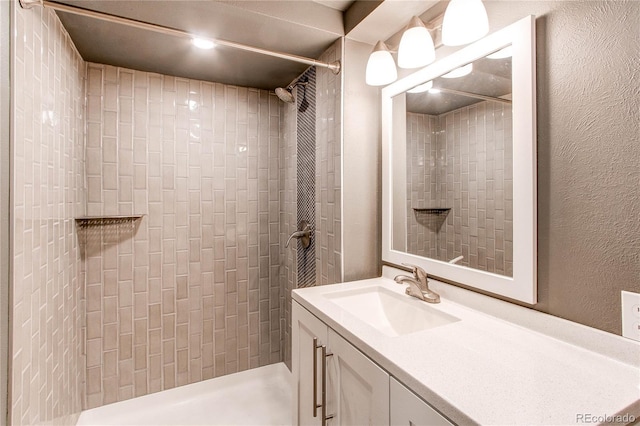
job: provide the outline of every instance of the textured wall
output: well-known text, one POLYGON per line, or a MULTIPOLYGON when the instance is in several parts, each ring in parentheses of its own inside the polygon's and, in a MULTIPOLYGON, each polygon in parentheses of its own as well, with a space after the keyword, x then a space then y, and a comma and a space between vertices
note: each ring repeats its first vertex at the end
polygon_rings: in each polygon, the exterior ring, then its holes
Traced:
MULTIPOLYGON (((637 139, 640 132, 640 49, 638 31, 640 20, 640 2, 569 2, 535 5, 529 11, 544 15, 537 24, 538 40, 538 278, 539 303, 536 309, 614 333, 621 333, 620 290, 640 292, 640 144, 637 139)), ((512 11, 520 11, 524 4, 512 11)))
POLYGON ((271 92, 178 78, 94 64, 88 64, 87 152, 88 214, 145 214, 134 228, 106 226, 89 230, 86 235, 87 315, 87 407, 93 407, 258 366, 281 361, 279 256, 280 217, 279 170, 280 104, 271 92))
POLYGON ((82 301, 81 251, 78 243, 75 217, 84 215, 84 85, 85 65, 53 10, 37 8, 24 10, 14 3, 12 20, 13 46, 12 66, 13 130, 12 157, 13 162, 12 191, 12 243, 13 271, 11 315, 12 319, 12 344, 10 404, 10 420, 12 424, 74 423, 81 409, 84 374, 83 340, 81 330, 84 311, 82 301))

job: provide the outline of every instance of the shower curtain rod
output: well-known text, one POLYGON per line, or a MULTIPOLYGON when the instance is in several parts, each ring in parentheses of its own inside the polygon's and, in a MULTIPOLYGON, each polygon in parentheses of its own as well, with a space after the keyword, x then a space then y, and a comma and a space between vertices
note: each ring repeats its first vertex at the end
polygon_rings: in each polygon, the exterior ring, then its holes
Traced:
MULTIPOLYGON (((35 6, 41 6, 64 12, 124 25, 132 27, 184 38, 204 38, 185 31, 173 28, 118 16, 106 13, 93 11, 91 10, 47 0, 19 0, 20 6, 25 9, 29 9, 35 6)), ((340 61, 329 63, 292 54, 284 53, 260 48, 217 38, 205 38, 215 43, 215 44, 274 57, 282 59, 314 66, 324 67, 329 69, 335 74, 339 74, 341 67, 340 61)))
POLYGON ((451 89, 443 88, 438 87, 437 89, 444 93, 448 93, 452 94, 465 96, 483 100, 498 102, 508 104, 512 104, 512 101, 510 100, 497 97, 483 95, 464 91, 460 91, 451 89))

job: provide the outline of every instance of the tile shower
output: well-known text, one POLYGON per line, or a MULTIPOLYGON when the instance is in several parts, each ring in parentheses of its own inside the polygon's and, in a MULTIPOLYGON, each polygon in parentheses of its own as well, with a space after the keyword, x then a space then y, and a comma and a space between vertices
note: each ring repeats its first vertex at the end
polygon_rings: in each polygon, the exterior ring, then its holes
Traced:
POLYGON ((84 88, 85 64, 53 11, 45 10, 25 11, 15 6, 12 15, 15 55, 12 55, 13 145, 11 154, 13 163, 11 221, 13 254, 12 265, 11 346, 10 400, 8 404, 12 423, 34 424, 57 419, 62 423, 74 424, 82 407, 84 368, 82 325, 84 321, 83 298, 84 285, 81 274, 81 253, 74 218, 85 214, 84 167, 84 88))
MULTIPOLYGON (((308 270, 312 270, 317 284, 324 285, 342 281, 341 250, 341 218, 340 214, 341 184, 340 166, 341 158, 340 120, 341 114, 340 96, 341 78, 325 68, 316 68, 312 73, 308 71, 304 74, 315 88, 315 94, 307 92, 307 102, 314 102, 315 120, 311 123, 306 116, 306 131, 300 121, 301 115, 309 114, 310 107, 300 108, 304 98, 304 90, 296 89, 297 101, 293 104, 284 104, 283 135, 281 139, 282 188, 281 243, 282 248, 291 233, 296 230, 299 220, 306 219, 311 223, 314 233, 312 240, 315 266, 309 264, 310 259, 305 259, 307 270, 300 271, 299 259, 305 257, 297 243, 293 243, 282 255, 283 272, 281 276, 284 293, 284 362, 291 368, 291 290, 300 286, 299 281, 300 276, 309 276, 308 270), (300 144, 304 131, 315 134, 315 150, 313 154, 314 164, 306 161, 303 174, 300 169, 300 144), (314 194, 299 194, 302 190, 299 180, 301 176, 315 184, 306 186, 314 189, 314 194), (299 209, 299 198, 304 198, 315 203, 313 207, 306 203, 308 212, 299 209), (301 213, 308 216, 300 217, 301 213)), ((332 62, 341 59, 342 41, 338 40, 318 60, 332 62)))
MULTIPOLYGON (((14 282, 11 419, 23 423, 59 421, 73 424, 80 410, 289 359, 290 291, 297 286, 296 250, 284 251, 284 240, 297 224, 296 139, 297 123, 290 106, 282 104, 272 92, 185 79, 84 62, 53 11, 45 9, 23 10, 15 7, 16 53, 12 66, 18 82, 13 88, 15 140, 14 160, 14 282), (77 216, 141 215, 141 219, 77 226, 77 216)), ((340 240, 340 137, 339 77, 318 69, 315 163, 315 275, 318 283, 331 283, 341 279, 340 240)), ((339 59, 342 47, 339 41, 322 56, 339 59)))
POLYGON ((511 108, 496 102, 482 102, 437 116, 413 113, 407 113, 407 247, 409 252, 447 261, 462 255, 461 265, 469 266, 508 276, 513 274, 513 216, 512 123, 511 108), (451 208, 449 212, 442 213, 413 211, 413 207, 426 207, 432 206, 451 208))
POLYGON ((279 175, 278 150, 281 106, 275 94, 266 91, 196 81, 88 63, 87 102, 87 215, 132 214, 145 215, 132 227, 103 226, 86 234, 87 318, 87 407, 92 407, 280 361, 279 212, 279 175))

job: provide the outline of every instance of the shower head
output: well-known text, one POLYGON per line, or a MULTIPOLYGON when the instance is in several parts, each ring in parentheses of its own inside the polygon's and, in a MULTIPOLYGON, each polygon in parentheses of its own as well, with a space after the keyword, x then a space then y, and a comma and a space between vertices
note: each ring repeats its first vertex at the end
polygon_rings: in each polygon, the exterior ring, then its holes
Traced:
POLYGON ((285 89, 280 87, 279 87, 275 89, 276 96, 277 95, 283 102, 288 103, 293 103, 295 100, 294 96, 290 88, 285 89))
POLYGON ((306 81, 301 82, 295 82, 288 86, 286 89, 279 87, 274 90, 276 94, 283 102, 288 103, 295 103, 295 97, 293 94, 293 89, 297 86, 305 86, 309 83, 306 81))

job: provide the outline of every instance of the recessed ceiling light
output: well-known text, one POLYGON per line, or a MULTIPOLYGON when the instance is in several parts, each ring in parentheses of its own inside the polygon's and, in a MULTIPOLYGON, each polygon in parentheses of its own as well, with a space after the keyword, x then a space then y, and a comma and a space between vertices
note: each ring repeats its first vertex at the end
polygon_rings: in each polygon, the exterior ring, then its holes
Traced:
POLYGON ((215 46, 215 42, 209 39, 197 38, 193 38, 192 41, 193 45, 201 49, 211 49, 215 46))
POLYGON ((433 94, 437 94, 442 92, 438 89, 436 88, 432 88, 428 90, 428 93, 433 94))

